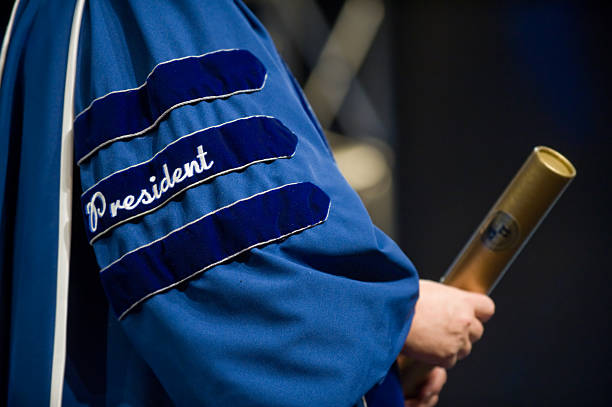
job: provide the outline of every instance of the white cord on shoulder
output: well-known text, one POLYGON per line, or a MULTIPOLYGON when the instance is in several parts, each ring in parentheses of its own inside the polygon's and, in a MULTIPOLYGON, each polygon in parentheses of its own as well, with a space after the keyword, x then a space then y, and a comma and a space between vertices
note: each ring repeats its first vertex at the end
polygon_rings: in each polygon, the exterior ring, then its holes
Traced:
POLYGON ((2 47, 0 53, 0 88, 1 86, 4 67, 5 65, 8 48, 9 45, 17 9, 19 5, 19 0, 16 0, 13 6, 9 21, 7 26, 2 44, 2 47))
POLYGON ((73 140, 74 104, 74 95, 79 38, 84 4, 85 0, 77 0, 73 17, 67 60, 65 84, 62 125, 60 171, 58 235, 57 278, 54 341, 50 396, 50 407, 61 407, 65 367, 69 272, 71 240, 73 176, 74 157, 73 140))

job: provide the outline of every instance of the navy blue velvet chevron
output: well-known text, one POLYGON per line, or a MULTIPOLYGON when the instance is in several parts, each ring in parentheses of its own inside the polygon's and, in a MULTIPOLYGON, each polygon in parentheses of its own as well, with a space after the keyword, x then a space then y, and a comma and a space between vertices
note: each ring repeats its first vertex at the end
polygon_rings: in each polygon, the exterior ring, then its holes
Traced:
POLYGON ((160 239, 126 254, 101 271, 101 280, 114 311, 120 319, 141 302, 223 262, 227 261, 246 251, 284 238, 324 222, 327 218, 330 207, 330 199, 321 189, 309 182, 285 185, 236 202, 204 216, 174 231, 160 239))
POLYGON ((85 218, 87 235, 90 243, 116 226, 157 209, 181 192, 221 175, 234 171, 240 170, 257 163, 292 157, 296 149, 297 137, 277 119, 265 116, 250 116, 212 127, 181 137, 160 151, 147 161, 111 174, 84 192, 81 196, 82 212, 85 218))
POLYGON ((75 146, 75 157, 79 165, 100 148, 117 140, 138 136, 155 127, 160 120, 173 109, 186 104, 227 97, 237 94, 257 91, 263 88, 266 78, 266 69, 254 55, 245 50, 221 50, 199 56, 192 56, 161 63, 155 67, 141 86, 137 88, 113 92, 95 100, 77 116, 74 124, 75 146))

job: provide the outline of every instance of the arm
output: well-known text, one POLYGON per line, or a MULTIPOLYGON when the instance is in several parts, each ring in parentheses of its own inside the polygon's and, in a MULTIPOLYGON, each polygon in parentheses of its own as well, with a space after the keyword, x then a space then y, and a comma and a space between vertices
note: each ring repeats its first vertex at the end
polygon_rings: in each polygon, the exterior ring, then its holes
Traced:
POLYGON ((446 369, 453 367, 457 361, 468 356, 472 348, 472 344, 480 339, 484 332, 483 324, 491 318, 495 310, 495 306, 493 302, 488 296, 472 293, 431 281, 420 280, 420 297, 417 303, 412 326, 399 360, 400 363, 406 363, 406 357, 432 365, 436 367, 429 374, 420 391, 418 399, 408 401, 406 405, 415 406, 434 406, 437 402, 438 396, 446 380, 446 369))
POLYGON ((80 176, 85 193, 82 206, 109 300, 128 339, 176 404, 211 403, 222 405, 350 405, 383 377, 403 345, 417 293, 416 271, 394 243, 372 225, 362 204, 337 170, 319 127, 260 24, 237 2, 160 3, 154 11, 135 2, 113 10, 89 8, 86 42, 80 81, 80 123, 75 123, 75 141, 89 139, 102 126, 101 138, 113 133, 119 136, 99 148, 84 141, 80 176), (225 65, 208 61, 196 78, 212 76, 210 90, 217 91, 216 84, 241 86, 252 65, 233 49, 247 50, 265 69, 264 83, 203 95, 170 104, 164 99, 194 79, 184 66, 204 55, 224 50, 239 61, 225 65), (264 147, 266 151, 284 145, 289 150, 258 159, 244 159, 264 147), (124 124, 145 120, 144 129, 123 131, 124 124), (152 198, 173 190, 182 189, 170 199, 152 198), (129 89, 146 89, 131 102, 129 89), (225 77, 233 69, 238 69, 237 76, 225 77), (217 176, 196 178, 208 171, 217 176), (98 116, 98 126, 87 122, 98 116), (108 43, 108 37, 122 40, 108 43))

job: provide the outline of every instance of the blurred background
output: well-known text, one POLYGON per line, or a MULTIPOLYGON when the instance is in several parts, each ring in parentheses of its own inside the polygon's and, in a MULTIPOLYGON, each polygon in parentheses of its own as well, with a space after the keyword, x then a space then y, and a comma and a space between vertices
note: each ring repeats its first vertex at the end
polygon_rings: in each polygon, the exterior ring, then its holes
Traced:
MULTIPOLYGON (((612 87, 611 6, 584 2, 464 2, 361 0, 249 0, 245 1, 268 28, 280 52, 303 87, 328 136, 341 170, 362 198, 375 223, 393 237, 414 262, 423 278, 438 280, 535 145, 546 145, 557 149, 574 163, 579 174, 492 294, 498 310, 471 356, 452 369, 438 406, 612 406, 611 294, 612 196, 608 180, 612 175, 612 87)), ((2 4, 3 27, 8 20, 11 4, 2 4)))
POLYGON ((329 138, 342 171, 361 196, 375 223, 397 240, 424 278, 439 279, 535 145, 548 145, 572 160, 579 174, 492 294, 498 310, 471 356, 451 370, 439 406, 612 406, 611 296, 612 209, 610 148, 612 144, 612 62, 611 7, 580 2, 467 2, 352 0, 253 0, 247 2, 265 24, 306 93, 329 138))

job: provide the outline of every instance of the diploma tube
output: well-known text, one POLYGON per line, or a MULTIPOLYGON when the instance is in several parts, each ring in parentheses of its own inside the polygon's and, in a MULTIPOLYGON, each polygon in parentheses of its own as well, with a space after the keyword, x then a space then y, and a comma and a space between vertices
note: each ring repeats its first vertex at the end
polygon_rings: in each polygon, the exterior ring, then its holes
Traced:
MULTIPOLYGON (((575 176, 576 170, 569 160, 551 148, 540 146, 535 148, 451 265, 440 281, 445 284, 469 291, 486 294, 491 292, 542 221, 575 176)), ((418 389, 432 367, 400 356, 398 363, 405 396, 409 398, 416 397, 418 389)))

